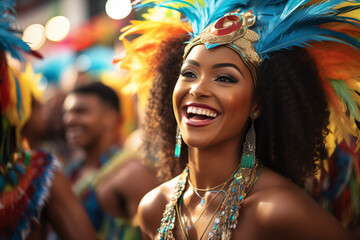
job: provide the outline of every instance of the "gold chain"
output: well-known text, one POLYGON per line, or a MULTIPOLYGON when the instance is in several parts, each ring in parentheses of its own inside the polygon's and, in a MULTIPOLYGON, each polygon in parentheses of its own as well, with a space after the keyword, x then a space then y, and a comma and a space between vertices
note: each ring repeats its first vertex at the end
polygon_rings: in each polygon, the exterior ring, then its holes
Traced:
MULTIPOLYGON (((220 203, 212 216, 209 221, 203 233, 200 238, 200 240, 202 239, 206 232, 213 220, 215 216, 219 210, 223 202, 226 198, 226 194, 220 203)), ((245 192, 248 193, 249 193, 252 187, 256 182, 258 179, 260 173, 263 167, 263 165, 261 162, 261 167, 260 167, 256 176, 253 180, 250 186, 249 185, 249 189, 245 192)), ((252 175, 254 173, 253 171, 252 175)), ((253 178, 253 177, 254 176, 250 177, 253 178)))
POLYGON ((188 182, 191 188, 192 188, 197 191, 202 191, 206 192, 207 191, 214 190, 225 185, 226 185, 226 184, 228 180, 225 182, 218 185, 214 187, 204 189, 195 187, 196 186, 193 186, 190 180, 190 177, 188 181, 188 182))
MULTIPOLYGON (((219 194, 223 191, 224 187, 228 184, 238 170, 240 166, 240 163, 225 182, 213 188, 210 188, 206 191, 209 191, 217 188, 221 186, 221 188, 215 195, 201 213, 195 222, 190 228, 194 227, 195 225, 200 219, 208 208, 219 194)), ((185 239, 188 239, 185 233, 183 228, 186 228, 185 224, 182 223, 181 219, 182 217, 180 213, 181 213, 181 206, 179 211, 179 203, 175 204, 176 213, 177 213, 180 226, 183 236, 184 234, 185 239)), ((226 194, 215 211, 211 219, 213 219, 213 218, 221 205, 226 196, 226 194)), ((188 182, 191 187, 195 189, 190 183, 190 178, 188 178, 188 182)), ((208 225, 205 230, 208 228, 209 224, 208 225)), ((201 238, 203 237, 204 233, 203 234, 201 238)), ((201 188, 200 190, 197 191, 201 191, 201 188)), ((181 199, 182 197, 178 198, 181 199)))

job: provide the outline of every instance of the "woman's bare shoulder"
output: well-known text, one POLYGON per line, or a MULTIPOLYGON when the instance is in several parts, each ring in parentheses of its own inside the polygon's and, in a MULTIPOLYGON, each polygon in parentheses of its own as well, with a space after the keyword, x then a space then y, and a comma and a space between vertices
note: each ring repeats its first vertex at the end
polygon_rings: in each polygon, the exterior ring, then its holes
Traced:
POLYGON ((264 235, 276 237, 274 238, 278 239, 352 239, 335 218, 317 203, 301 188, 287 179, 269 169, 265 169, 260 178, 254 196, 255 209, 258 223, 263 230, 264 235))
POLYGON ((150 239, 154 239, 157 233, 157 230, 160 226, 160 224, 165 207, 170 198, 173 194, 175 186, 179 180, 179 176, 160 185, 145 195, 142 199, 139 205, 138 210, 138 215, 141 229, 144 235, 150 239))

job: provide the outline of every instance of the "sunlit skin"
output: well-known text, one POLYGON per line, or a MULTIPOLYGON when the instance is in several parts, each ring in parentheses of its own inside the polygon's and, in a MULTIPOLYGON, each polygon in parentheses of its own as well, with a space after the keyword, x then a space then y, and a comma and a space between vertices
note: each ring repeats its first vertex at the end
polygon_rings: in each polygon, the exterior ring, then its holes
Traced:
MULTIPOLYGON (((239 150, 244 140, 245 134, 254 113, 261 114, 254 96, 255 90, 250 72, 237 53, 226 47, 219 47, 209 50, 201 45, 193 48, 185 60, 173 94, 173 104, 175 116, 182 133, 183 139, 188 146, 189 178, 192 184, 199 188, 213 187, 226 181, 239 163, 241 154, 239 150), (215 117, 210 118, 188 115, 187 106, 201 106, 208 115, 215 113, 215 117)), ((278 239, 351 239, 335 219, 295 184, 264 166, 257 181, 248 194, 240 212, 238 225, 232 232, 232 239, 252 239, 257 240, 278 239)), ((140 225, 146 239, 158 239, 158 229, 166 205, 173 194, 178 176, 153 190, 144 197, 139 207, 140 225)), ((213 216, 218 217, 216 210, 224 195, 219 194, 205 212, 198 222, 189 231, 189 239, 208 239, 208 234, 214 226, 213 216)), ((181 220, 188 227, 195 223, 205 207, 200 205, 200 199, 187 184, 183 196, 183 202, 181 208, 181 220)), ((174 231, 175 239, 185 239, 177 217, 174 231)), ((207 205, 216 194, 211 192, 206 192, 204 196, 207 205)))
POLYGON ((105 112, 99 99, 96 95, 86 94, 71 94, 65 99, 64 106, 64 114, 63 118, 66 128, 66 137, 68 142, 78 147, 89 148, 98 143, 92 141, 99 141, 102 134, 104 130, 103 117, 106 112, 105 112))
POLYGON ((116 143, 119 123, 120 119, 118 112, 100 100, 100 98, 94 94, 70 93, 66 98, 63 105, 64 112, 63 119, 66 130, 66 139, 71 146, 81 148, 85 153, 84 159, 86 159, 86 163, 83 167, 80 175, 84 174, 88 171, 98 168, 100 156, 107 150, 116 143))
MULTIPOLYGON (((176 118, 179 125, 185 142, 191 148, 213 148, 222 144, 228 145, 229 142, 240 143, 245 123, 249 118, 254 105, 252 100, 253 92, 253 83, 250 72, 242 62, 239 56, 231 50, 225 47, 218 48, 211 51, 206 50, 202 44, 193 49, 182 66, 180 76, 175 87, 173 95, 173 106, 176 118), (198 127, 187 124, 186 112, 187 106, 198 106, 207 105, 211 108, 210 111, 216 111, 218 116, 209 124, 205 126, 198 127), (211 58, 217 61, 209 61, 209 56, 201 53, 216 54, 221 50, 226 57, 226 60, 220 53, 218 58, 211 58)), ((208 108, 206 106, 202 109, 208 108)))
MULTIPOLYGON (((63 105, 64 111, 63 119, 66 127, 66 135, 69 143, 85 150, 85 163, 79 172, 78 179, 99 168, 100 156, 107 150, 116 143, 117 129, 121 123, 118 112, 100 100, 98 96, 94 94, 90 94, 72 93, 67 96, 63 105)), ((142 163, 141 158, 134 156, 128 159, 126 163, 120 164, 107 173, 106 177, 96 183, 96 190, 97 200, 102 210, 115 217, 120 217, 128 219, 132 219, 136 214, 138 205, 142 197, 149 191, 158 185, 159 183, 152 169, 142 163)))
POLYGON ((250 71, 245 66, 238 54, 226 47, 220 47, 210 51, 206 49, 204 45, 198 45, 190 53, 182 66, 180 76, 174 90, 173 97, 173 107, 177 121, 182 133, 183 139, 189 148, 189 156, 190 176, 191 182, 200 188, 205 188, 215 186, 225 181, 234 168, 238 165, 240 156, 239 147, 241 144, 244 134, 244 127, 246 122, 250 120, 250 114, 256 110, 256 105, 253 99, 253 82, 250 71), (199 127, 192 126, 186 123, 187 117, 186 110, 188 106, 204 106, 203 109, 209 108, 216 111, 217 115, 208 125, 199 127), (218 172, 216 167, 218 162, 219 156, 226 157, 227 161, 223 162, 230 170, 224 175, 218 172), (211 174, 214 178, 207 179, 206 175, 211 174), (201 169, 200 176, 194 175, 201 169), (217 182, 212 182, 217 175, 218 177, 217 182))

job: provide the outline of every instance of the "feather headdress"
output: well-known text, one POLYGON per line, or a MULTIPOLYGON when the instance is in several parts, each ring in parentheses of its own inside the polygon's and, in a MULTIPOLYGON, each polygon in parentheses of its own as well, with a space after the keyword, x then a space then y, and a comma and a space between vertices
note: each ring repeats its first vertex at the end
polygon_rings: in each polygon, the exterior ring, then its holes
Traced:
MULTIPOLYGON (((243 14, 251 10, 256 18, 256 23, 249 28, 260 36, 258 41, 253 43, 256 52, 260 59, 260 63, 269 57, 271 53, 295 47, 305 47, 317 64, 324 91, 327 97, 329 104, 332 138, 339 142, 343 139, 347 140, 349 135, 360 136, 360 131, 356 122, 360 122, 359 108, 360 104, 360 33, 360 0, 351 0, 345 1, 341 0, 323 1, 295 0, 286 1, 282 0, 206 0, 168 0, 164 1, 148 1, 139 7, 162 7, 180 12, 185 18, 181 19, 191 24, 190 33, 192 40, 201 35, 203 30, 227 14, 237 9, 243 14)), ((154 24, 147 21, 146 26, 154 24)), ((145 34, 144 30, 136 33, 145 34)), ((163 30, 158 26, 157 31, 163 30)), ((141 84, 144 80, 136 83, 141 84)))

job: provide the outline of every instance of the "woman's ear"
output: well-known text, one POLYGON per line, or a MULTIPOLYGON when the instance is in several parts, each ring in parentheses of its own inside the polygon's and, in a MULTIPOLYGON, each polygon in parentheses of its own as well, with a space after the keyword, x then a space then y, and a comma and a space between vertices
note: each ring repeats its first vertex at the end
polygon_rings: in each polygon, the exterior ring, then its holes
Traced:
POLYGON ((260 107, 258 103, 254 103, 254 105, 253 105, 250 113, 250 117, 253 119, 254 119, 258 118, 261 114, 261 112, 260 107))

